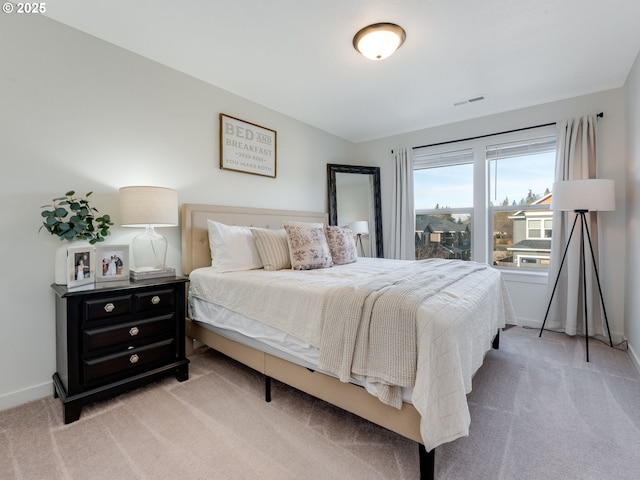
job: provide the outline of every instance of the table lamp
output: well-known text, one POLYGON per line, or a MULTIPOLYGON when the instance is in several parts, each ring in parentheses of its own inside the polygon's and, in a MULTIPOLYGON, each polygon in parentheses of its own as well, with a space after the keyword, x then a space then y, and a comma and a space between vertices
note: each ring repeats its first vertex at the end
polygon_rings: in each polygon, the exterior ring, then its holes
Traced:
POLYGON ((166 265, 167 239, 155 231, 155 227, 169 227, 178 225, 178 210, 177 191, 168 188, 149 186, 131 186, 119 188, 119 196, 121 226, 145 228, 144 232, 134 237, 131 244, 135 268, 135 272, 175 273, 175 269, 168 269, 166 265))

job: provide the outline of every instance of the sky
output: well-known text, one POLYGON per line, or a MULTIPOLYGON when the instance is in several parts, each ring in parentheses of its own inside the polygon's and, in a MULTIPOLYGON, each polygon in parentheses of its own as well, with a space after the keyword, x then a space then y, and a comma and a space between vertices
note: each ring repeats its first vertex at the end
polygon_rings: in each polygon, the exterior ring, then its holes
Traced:
MULTIPOLYGON (((547 188, 551 191, 555 173, 555 152, 545 153, 491 161, 489 175, 490 201, 495 205, 500 205, 506 197, 510 205, 514 200, 518 202, 528 194, 529 190, 538 195, 543 195, 547 188), (498 166, 496 177, 495 166, 496 162, 498 166)), ((473 206, 473 164, 468 164, 419 170, 414 171, 414 192, 416 209, 433 209, 437 203, 440 207, 461 208, 473 206)))

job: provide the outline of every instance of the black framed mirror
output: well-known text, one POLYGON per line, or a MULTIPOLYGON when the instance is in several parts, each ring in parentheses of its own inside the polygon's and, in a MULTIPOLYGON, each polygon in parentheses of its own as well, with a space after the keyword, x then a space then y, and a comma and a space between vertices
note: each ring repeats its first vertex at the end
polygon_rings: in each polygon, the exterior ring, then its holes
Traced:
POLYGON ((381 258, 384 256, 383 247, 381 202, 380 167, 332 164, 327 164, 328 196, 329 224, 347 226, 357 225, 364 226, 363 222, 368 222, 368 234, 359 235, 358 249, 360 254, 381 258))

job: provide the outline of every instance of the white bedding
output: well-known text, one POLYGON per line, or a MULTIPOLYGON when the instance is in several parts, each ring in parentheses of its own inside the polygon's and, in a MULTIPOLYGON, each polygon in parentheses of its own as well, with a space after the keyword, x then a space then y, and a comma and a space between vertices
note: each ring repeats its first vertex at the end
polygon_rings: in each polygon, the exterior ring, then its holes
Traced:
MULTIPOLYGON (((416 315, 417 355, 416 382, 413 389, 412 402, 422 417, 421 432, 427 450, 467 434, 470 421, 466 395, 471 389, 471 377, 479 368, 497 330, 507 323, 516 323, 506 288, 499 272, 491 267, 483 265, 452 285, 445 285, 421 304, 416 315)), ((284 270, 274 271, 255 270, 217 274, 210 268, 200 268, 191 273, 190 295, 195 298, 204 299, 250 318, 264 322, 315 347, 320 347, 323 323, 322 313, 325 300, 322 292, 342 285, 352 287, 379 277, 388 271, 393 272, 403 268, 408 263, 398 260, 360 258, 356 263, 317 270, 301 271, 284 270)), ((425 269, 441 266, 442 260, 423 261, 425 269)))

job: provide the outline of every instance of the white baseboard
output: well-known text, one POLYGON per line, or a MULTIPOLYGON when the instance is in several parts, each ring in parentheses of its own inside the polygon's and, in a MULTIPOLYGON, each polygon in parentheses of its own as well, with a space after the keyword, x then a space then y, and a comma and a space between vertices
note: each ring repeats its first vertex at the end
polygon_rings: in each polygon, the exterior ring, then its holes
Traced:
POLYGON ((0 411, 12 408, 21 405, 25 403, 43 398, 53 394, 53 385, 52 380, 44 383, 16 391, 1 395, 0 396, 0 411))
MULTIPOLYGON (((517 318, 518 326, 532 328, 536 329, 540 329, 542 325, 542 321, 521 318, 517 318)), ((628 349, 627 351, 635 367, 640 375, 640 357, 631 344, 628 344, 628 349)), ((627 340, 624 335, 618 333, 612 332, 611 334, 614 345, 622 342, 627 340)), ((608 339, 604 337, 601 338, 608 344, 608 339)))
MULTIPOLYGON (((534 329, 540 329, 542 325, 542 321, 535 319, 527 319, 519 317, 516 320, 518 326, 522 327, 526 327, 534 329)), ((614 345, 624 341, 626 339, 622 333, 611 332, 612 342, 613 340, 614 345)), ((605 333, 605 336, 596 336, 604 341, 608 344, 608 340, 605 333)), ((636 359, 638 358, 636 355, 636 359)))
POLYGON ((640 374, 640 358, 635 350, 631 344, 628 344, 628 352, 631 359, 639 374, 640 374))

